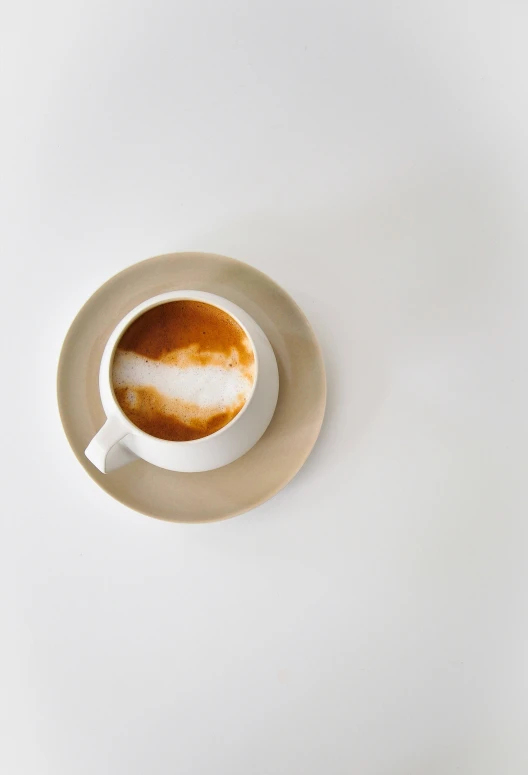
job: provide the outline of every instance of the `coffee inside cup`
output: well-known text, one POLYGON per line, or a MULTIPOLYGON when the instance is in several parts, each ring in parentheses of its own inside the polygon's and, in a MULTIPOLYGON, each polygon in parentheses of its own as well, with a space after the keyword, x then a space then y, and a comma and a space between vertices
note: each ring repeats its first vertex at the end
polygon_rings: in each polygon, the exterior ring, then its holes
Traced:
POLYGON ((255 354, 244 329, 229 314, 210 304, 189 300, 176 300, 153 307, 136 319, 123 334, 117 346, 112 363, 112 383, 115 396, 121 408, 130 421, 149 435, 171 441, 188 441, 202 438, 216 432, 233 420, 250 398, 255 380, 255 354))

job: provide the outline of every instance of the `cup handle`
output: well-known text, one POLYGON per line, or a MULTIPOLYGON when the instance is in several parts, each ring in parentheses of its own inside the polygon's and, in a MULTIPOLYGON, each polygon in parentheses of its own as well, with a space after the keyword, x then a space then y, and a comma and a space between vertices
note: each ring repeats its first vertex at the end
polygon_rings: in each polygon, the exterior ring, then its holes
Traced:
POLYGON ((84 452, 86 456, 102 473, 106 473, 131 461, 135 457, 132 453, 122 456, 116 460, 114 455, 114 462, 110 466, 108 462, 108 456, 110 452, 129 432, 122 421, 117 416, 110 416, 103 426, 92 440, 84 452))

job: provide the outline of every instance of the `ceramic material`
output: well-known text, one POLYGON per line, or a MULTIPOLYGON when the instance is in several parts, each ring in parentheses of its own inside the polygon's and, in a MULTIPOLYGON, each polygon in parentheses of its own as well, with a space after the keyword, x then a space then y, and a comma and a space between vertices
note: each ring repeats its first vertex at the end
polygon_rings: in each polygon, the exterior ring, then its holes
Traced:
POLYGON ((182 472, 203 472, 224 466, 239 458, 256 444, 270 423, 276 406, 279 387, 278 368, 273 350, 264 332, 244 310, 226 299, 214 294, 189 290, 181 290, 158 295, 138 305, 120 321, 110 336, 102 356, 99 378, 100 396, 107 420, 85 450, 86 457, 104 474, 140 458, 165 469, 182 472), (232 421, 215 433, 193 441, 178 442, 156 438, 142 431, 127 418, 119 406, 112 387, 111 372, 115 350, 122 335, 133 321, 146 311, 160 304, 183 299, 198 301, 218 307, 232 316, 245 331, 254 350, 256 366, 255 383, 249 400, 232 421))
POLYGON ((135 510, 150 516, 177 522, 207 522, 234 516, 254 508, 274 495, 292 479, 305 462, 317 439, 323 420, 326 396, 325 370, 319 346, 306 317, 288 294, 268 277, 247 264, 214 254, 194 253, 176 253, 157 257, 135 264, 113 277, 96 291, 80 311, 71 326, 62 349, 58 371, 58 403, 64 430, 77 459, 96 483, 115 499, 135 510), (170 290, 187 288, 215 293, 244 309, 265 333, 273 348, 278 365, 280 385, 278 401, 271 423, 258 443, 244 455, 229 465, 203 473, 180 473, 168 471, 139 459, 109 474, 100 473, 85 457, 84 450, 106 419, 99 391, 99 372, 103 351, 111 333, 123 317, 145 300, 170 290))

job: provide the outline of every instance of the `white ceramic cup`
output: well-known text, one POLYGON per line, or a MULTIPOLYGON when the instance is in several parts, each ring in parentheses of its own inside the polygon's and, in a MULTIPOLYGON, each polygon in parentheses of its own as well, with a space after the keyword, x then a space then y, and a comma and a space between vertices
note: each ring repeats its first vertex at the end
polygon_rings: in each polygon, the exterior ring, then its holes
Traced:
POLYGON ((277 403, 279 384, 277 364, 273 350, 264 332, 246 312, 232 302, 213 294, 199 291, 183 290, 158 295, 140 304, 124 317, 110 336, 103 353, 99 376, 100 395, 107 420, 85 450, 86 457, 103 473, 107 473, 139 458, 166 469, 182 472, 198 472, 210 470, 229 464, 244 454, 256 444, 270 423, 277 403), (126 416, 115 398, 111 377, 113 357, 121 336, 135 319, 152 307, 175 300, 193 300, 210 304, 223 310, 233 317, 245 332, 253 348, 255 357, 255 377, 252 392, 241 411, 229 423, 213 434, 191 441, 168 441, 151 436, 134 425, 126 416))

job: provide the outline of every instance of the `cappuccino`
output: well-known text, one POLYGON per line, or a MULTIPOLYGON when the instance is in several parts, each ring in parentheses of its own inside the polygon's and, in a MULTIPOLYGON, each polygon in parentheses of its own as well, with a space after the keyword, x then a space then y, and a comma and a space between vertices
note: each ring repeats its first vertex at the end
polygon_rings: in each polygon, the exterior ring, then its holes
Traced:
POLYGON ((252 346, 244 330, 229 314, 212 305, 192 300, 177 300, 156 306, 145 312, 130 325, 119 341, 112 364, 112 383, 115 396, 122 410, 131 422, 149 435, 171 441, 189 441, 202 438, 216 432, 233 420, 251 396, 255 379, 255 358, 252 346))

